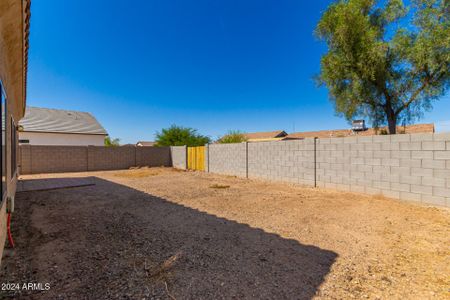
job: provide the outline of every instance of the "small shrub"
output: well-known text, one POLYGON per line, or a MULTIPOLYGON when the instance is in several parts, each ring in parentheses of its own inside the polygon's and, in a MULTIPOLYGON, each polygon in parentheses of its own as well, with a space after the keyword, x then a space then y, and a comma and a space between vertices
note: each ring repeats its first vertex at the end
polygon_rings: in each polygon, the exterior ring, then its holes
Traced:
POLYGON ((382 135, 388 135, 389 134, 387 130, 385 129, 381 129, 379 134, 382 135))
POLYGON ((112 139, 110 136, 106 136, 104 140, 104 146, 109 147, 113 147, 120 146, 120 140, 121 139, 117 138, 112 139))
POLYGON ((239 131, 230 130, 227 134, 220 138, 217 142, 222 144, 231 143, 239 143, 247 141, 247 139, 243 133, 239 131))
POLYGON ((162 129, 161 132, 156 132, 156 146, 181 146, 185 145, 190 146, 202 146, 210 142, 210 138, 206 136, 199 134, 196 129, 174 125, 170 126, 172 127, 162 129))

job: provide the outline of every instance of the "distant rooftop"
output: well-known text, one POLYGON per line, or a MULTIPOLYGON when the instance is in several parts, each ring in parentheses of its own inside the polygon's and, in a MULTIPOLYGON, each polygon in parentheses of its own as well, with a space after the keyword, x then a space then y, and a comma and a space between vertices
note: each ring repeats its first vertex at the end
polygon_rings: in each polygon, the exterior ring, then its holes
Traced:
POLYGON ((273 139, 285 137, 287 134, 285 131, 281 130, 276 130, 278 131, 264 132, 244 133, 244 136, 249 140, 260 140, 273 139))
POLYGON ((157 143, 153 141, 138 141, 136 144, 136 146, 153 146, 157 143))
POLYGON ((443 121, 439 122, 436 122, 435 125, 435 129, 437 133, 448 132, 450 132, 450 121, 443 121))
MULTIPOLYGON (((320 131, 300 132, 292 133, 285 138, 290 139, 296 139, 317 137, 318 138, 343 137, 352 136, 364 136, 379 135, 384 131, 388 131, 387 127, 381 127, 377 129, 371 128, 364 131, 354 132, 353 130, 349 129, 324 130, 320 131)), ((432 123, 430 124, 419 124, 404 126, 397 126, 397 133, 434 133, 434 124, 432 123)))
POLYGON ((19 126, 22 126, 22 131, 29 132, 40 132, 63 133, 75 133, 101 135, 107 135, 106 131, 93 115, 87 112, 74 111, 33 107, 27 106, 26 109, 24 118, 19 121, 19 126))

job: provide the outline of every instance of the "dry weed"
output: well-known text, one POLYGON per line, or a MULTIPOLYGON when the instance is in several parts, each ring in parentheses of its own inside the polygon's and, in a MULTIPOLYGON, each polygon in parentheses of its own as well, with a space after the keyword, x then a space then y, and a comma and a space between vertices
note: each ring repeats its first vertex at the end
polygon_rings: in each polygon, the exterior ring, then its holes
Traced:
POLYGON ((219 189, 226 189, 230 187, 229 185, 222 185, 218 184, 214 184, 210 186, 210 188, 219 189))
POLYGON ((146 177, 159 175, 160 173, 159 171, 150 169, 151 168, 146 168, 144 169, 135 169, 119 172, 115 173, 114 176, 124 178, 142 178, 146 177))
POLYGON ((152 269, 148 269, 146 270, 148 275, 148 277, 153 278, 165 279, 169 274, 170 270, 177 261, 181 256, 182 252, 178 251, 177 253, 171 256, 167 259, 160 265, 152 269))

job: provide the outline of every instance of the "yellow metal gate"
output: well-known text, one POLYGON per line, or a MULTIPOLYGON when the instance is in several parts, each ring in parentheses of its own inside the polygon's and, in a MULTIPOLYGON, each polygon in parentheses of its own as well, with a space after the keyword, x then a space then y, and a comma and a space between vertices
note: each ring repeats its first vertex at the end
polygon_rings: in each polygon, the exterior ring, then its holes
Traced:
POLYGON ((195 170, 199 170, 204 171, 205 169, 205 146, 200 146, 196 147, 188 147, 188 169, 195 170))

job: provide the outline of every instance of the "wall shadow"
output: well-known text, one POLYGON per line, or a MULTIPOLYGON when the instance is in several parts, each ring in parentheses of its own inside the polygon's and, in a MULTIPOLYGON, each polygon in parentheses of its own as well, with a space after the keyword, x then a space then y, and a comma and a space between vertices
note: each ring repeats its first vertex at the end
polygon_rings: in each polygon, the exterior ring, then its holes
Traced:
MULTIPOLYGON (((13 228, 18 247, 15 255, 4 259, 0 276, 2 282, 13 282, 25 278, 34 282, 49 282, 52 288, 47 291, 27 291, 20 294, 37 298, 49 298, 66 297, 106 299, 115 298, 144 298, 211 299, 222 298, 297 299, 312 299, 337 257, 337 253, 278 236, 250 226, 202 212, 132 188, 96 177, 89 177, 95 182, 95 186, 18 193, 16 199, 15 223, 13 228)), ((10 292, 7 296, 13 297, 18 294, 10 292)))

